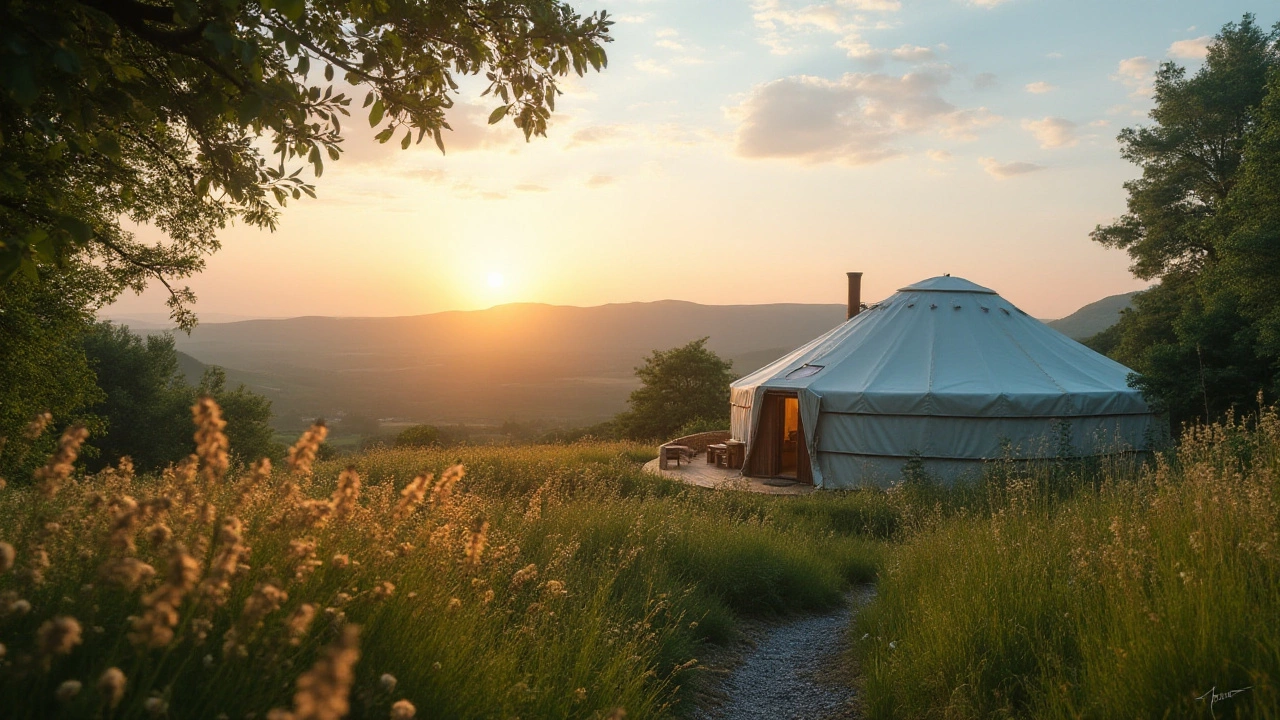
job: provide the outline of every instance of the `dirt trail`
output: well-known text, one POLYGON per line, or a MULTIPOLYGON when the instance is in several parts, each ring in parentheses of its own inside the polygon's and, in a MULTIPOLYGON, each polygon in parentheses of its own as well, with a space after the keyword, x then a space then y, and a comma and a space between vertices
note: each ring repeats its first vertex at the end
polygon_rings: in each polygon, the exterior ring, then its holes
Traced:
POLYGON ((856 698, 847 666, 848 660, 842 656, 848 648, 848 633, 852 614, 873 596, 874 590, 869 586, 852 593, 847 605, 831 613, 804 617, 781 624, 759 627, 755 633, 754 647, 746 651, 728 673, 712 699, 697 716, 701 720, 763 720, 767 719, 846 720, 858 717, 856 698))

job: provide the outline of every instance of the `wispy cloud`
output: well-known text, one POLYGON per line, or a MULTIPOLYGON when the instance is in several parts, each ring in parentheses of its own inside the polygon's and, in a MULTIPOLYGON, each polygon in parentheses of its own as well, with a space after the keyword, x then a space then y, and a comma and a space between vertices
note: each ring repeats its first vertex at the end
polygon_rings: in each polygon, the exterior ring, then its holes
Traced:
POLYGON ((1014 162, 1002 163, 990 157, 979 158, 979 163, 988 174, 1000 179, 1008 178, 1043 170, 1044 166, 1028 162, 1014 162))
POLYGON ((1078 141, 1076 134, 1077 124, 1069 120, 1058 117, 1046 117, 1039 120, 1022 120, 1022 127, 1033 135, 1039 143, 1041 148, 1049 149, 1074 146, 1078 141))
POLYGON ((984 108, 959 109, 944 99, 939 92, 951 79, 948 70, 934 69, 897 76, 877 73, 848 73, 836 81, 810 76, 793 76, 758 85, 728 114, 738 122, 734 150, 739 156, 753 158, 786 158, 814 163, 834 161, 857 165, 877 162, 905 153, 899 141, 910 135, 931 133, 958 139, 969 139, 982 128, 996 124, 1002 119, 984 108))
POLYGON ((608 186, 614 184, 616 180, 615 176, 600 174, 594 174, 585 183, 586 187, 594 189, 608 186))
POLYGON ((1132 98, 1148 98, 1153 93, 1153 72, 1156 66, 1154 61, 1144 56, 1137 56, 1122 60, 1118 63, 1117 70, 1110 78, 1121 83, 1130 89, 1132 98))
POLYGON ((1206 58, 1208 50, 1208 46, 1213 40, 1212 36, 1206 35, 1200 37, 1176 41, 1170 45, 1167 52, 1170 57, 1192 60, 1202 60, 1206 58))
POLYGON ((784 55, 793 53, 803 48, 806 36, 816 33, 839 36, 834 45, 845 51, 848 56, 869 65, 878 66, 887 58, 915 62, 933 59, 934 53, 928 48, 906 45, 893 50, 876 48, 861 36, 863 30, 879 27, 881 23, 871 23, 861 12, 891 13, 901 9, 901 4, 896 0, 840 0, 808 4, 798 4, 789 0, 756 0, 752 7, 755 26, 763 32, 759 39, 773 54, 784 55))
POLYGON ((1056 89, 1056 87, 1044 81, 1037 81, 1025 85, 1024 88, 1027 92, 1034 94, 1046 94, 1056 89))

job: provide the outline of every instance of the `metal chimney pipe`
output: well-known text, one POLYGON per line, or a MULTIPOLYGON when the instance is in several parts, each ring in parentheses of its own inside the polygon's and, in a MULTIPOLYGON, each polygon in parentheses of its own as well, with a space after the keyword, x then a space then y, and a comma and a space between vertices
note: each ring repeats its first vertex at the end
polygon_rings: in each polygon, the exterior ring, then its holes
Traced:
POLYGON ((861 280, 863 272, 848 272, 848 294, 847 319, 854 318, 861 310, 861 280))

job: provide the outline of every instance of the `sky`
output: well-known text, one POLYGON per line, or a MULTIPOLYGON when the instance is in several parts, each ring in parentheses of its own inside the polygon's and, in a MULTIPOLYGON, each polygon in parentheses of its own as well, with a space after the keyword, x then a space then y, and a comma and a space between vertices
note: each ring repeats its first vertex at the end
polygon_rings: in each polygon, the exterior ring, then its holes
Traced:
MULTIPOLYGON (((1116 136, 1122 128, 1147 123, 1153 71, 1165 60, 1196 70, 1220 26, 1252 11, 1265 28, 1280 19, 1273 3, 1211 0, 602 0, 571 3, 580 11, 604 9, 616 18, 606 71, 564 81, 547 137, 528 142, 508 121, 486 126, 493 101, 479 97, 480 84, 464 82, 442 155, 429 141, 402 152, 397 142, 378 146, 359 109, 348 123, 347 152, 316 181, 319 199, 290 203, 275 233, 235 225, 219 235, 223 247, 190 283, 205 318, 409 315, 527 301, 580 306, 675 298, 709 304, 844 303, 846 271, 862 271, 864 300, 878 300, 915 281, 949 272, 994 289, 1037 318, 1057 318, 1101 297, 1147 287, 1129 274, 1126 253, 1100 247, 1087 234, 1124 212, 1124 182, 1139 173, 1120 157, 1116 136)), ((118 317, 164 312, 165 293, 153 287, 140 296, 128 292, 103 314, 118 317)))

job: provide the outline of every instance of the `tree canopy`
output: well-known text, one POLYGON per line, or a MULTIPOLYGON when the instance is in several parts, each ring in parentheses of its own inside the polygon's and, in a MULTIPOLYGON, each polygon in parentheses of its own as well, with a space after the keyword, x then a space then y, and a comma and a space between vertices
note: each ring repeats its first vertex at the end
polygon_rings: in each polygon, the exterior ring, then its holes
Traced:
POLYGON ((732 363, 724 360, 705 346, 708 339, 704 337, 682 346, 666 350, 655 350, 635 372, 642 384, 629 397, 630 410, 618 417, 617 422, 627 436, 640 439, 671 438, 683 428, 698 422, 720 422, 719 427, 727 429, 729 421, 729 385, 736 377, 732 372, 732 363))
POLYGON ((142 288, 152 278, 169 287, 171 311, 182 328, 193 325, 192 293, 174 282, 201 270, 206 256, 218 249, 217 232, 232 221, 274 230, 281 205, 316 192, 302 173, 307 166, 319 178, 326 161, 341 157, 343 122, 358 94, 366 120, 384 144, 397 136, 404 148, 429 136, 443 152, 447 117, 462 76, 483 75, 496 104, 490 123, 509 118, 527 137, 545 134, 557 93, 556 77, 603 67, 611 22, 603 11, 583 17, 558 0, 9 0, 0 7, 0 283, 20 274, 36 281, 42 268, 67 267, 79 256, 78 270, 104 269, 113 283, 105 292, 142 288), (168 239, 154 245, 141 242, 121 224, 121 219, 156 226, 168 239))
POLYGON ((1135 276, 1160 282, 1135 298, 1135 307, 1123 314, 1119 324, 1090 343, 1138 371, 1135 382, 1158 408, 1169 412, 1174 424, 1252 407, 1260 391, 1273 398, 1280 392, 1280 302, 1273 296, 1280 264, 1280 132, 1280 24, 1267 33, 1247 14, 1240 22, 1226 25, 1210 45, 1204 65, 1192 76, 1174 63, 1165 62, 1157 72, 1151 126, 1125 129, 1119 136, 1123 156, 1143 169, 1141 178, 1126 183, 1128 212, 1111 225, 1094 230, 1093 240, 1128 252, 1135 276))

